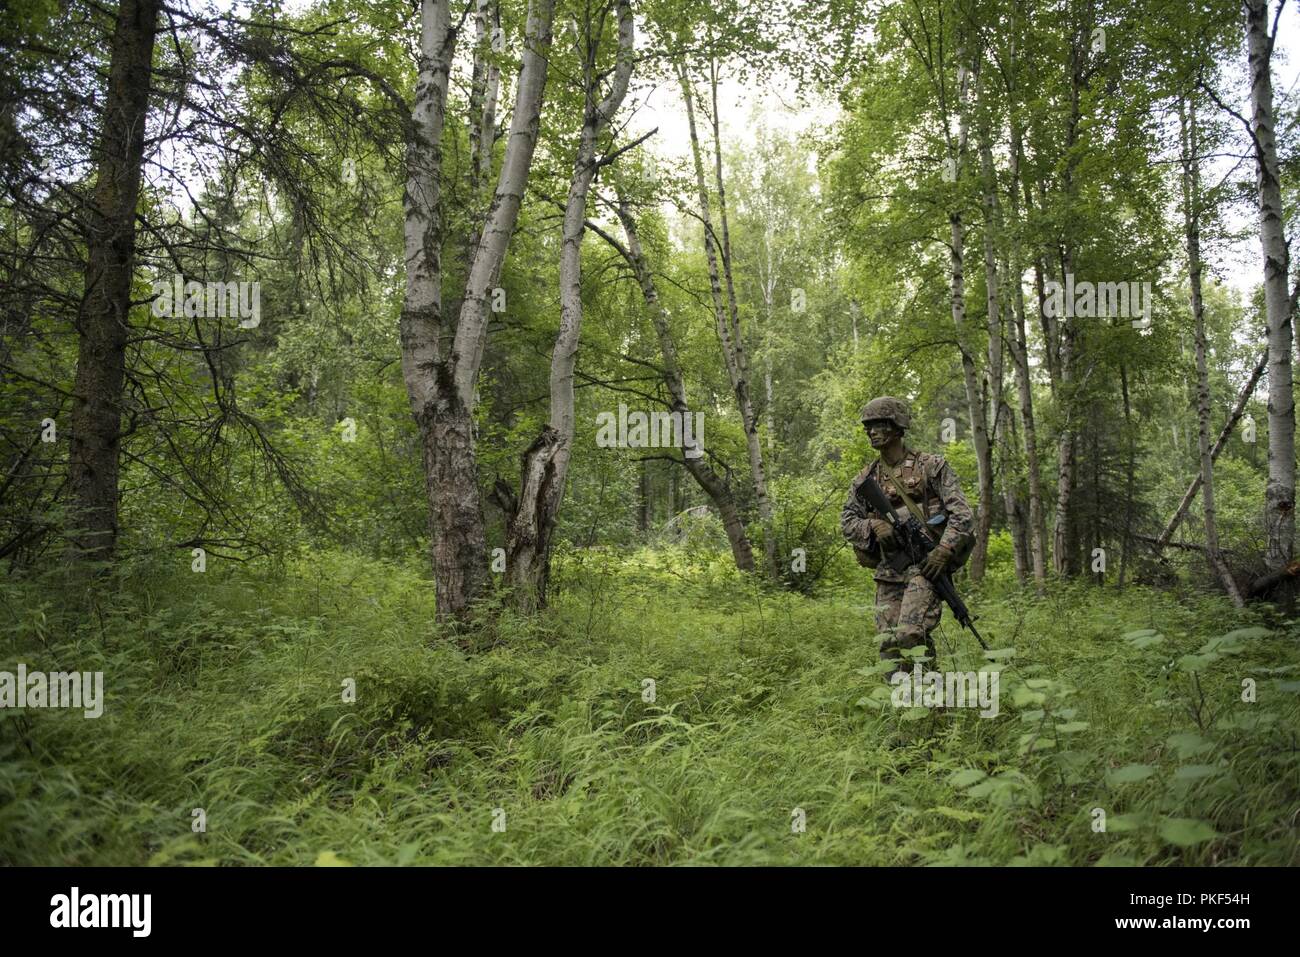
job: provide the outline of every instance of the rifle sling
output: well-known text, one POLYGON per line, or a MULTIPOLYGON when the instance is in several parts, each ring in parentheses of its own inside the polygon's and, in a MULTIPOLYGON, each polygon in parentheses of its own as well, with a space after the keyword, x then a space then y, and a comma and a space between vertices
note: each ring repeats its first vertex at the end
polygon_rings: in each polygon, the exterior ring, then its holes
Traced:
POLYGON ((934 543, 938 545, 939 539, 928 524, 924 514, 911 497, 907 493, 899 477, 898 471, 892 469, 883 459, 878 460, 882 469, 892 481, 894 487, 904 502, 909 511, 925 531, 927 535, 934 543))

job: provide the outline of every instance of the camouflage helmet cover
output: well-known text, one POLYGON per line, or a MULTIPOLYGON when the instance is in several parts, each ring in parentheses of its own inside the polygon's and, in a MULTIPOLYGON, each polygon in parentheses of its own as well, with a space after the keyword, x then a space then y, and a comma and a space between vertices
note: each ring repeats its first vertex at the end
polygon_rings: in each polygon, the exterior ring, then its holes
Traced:
POLYGON ((906 403, 898 398, 887 396, 873 399, 863 407, 860 418, 864 424, 873 420, 888 420, 904 431, 910 427, 910 416, 906 403))

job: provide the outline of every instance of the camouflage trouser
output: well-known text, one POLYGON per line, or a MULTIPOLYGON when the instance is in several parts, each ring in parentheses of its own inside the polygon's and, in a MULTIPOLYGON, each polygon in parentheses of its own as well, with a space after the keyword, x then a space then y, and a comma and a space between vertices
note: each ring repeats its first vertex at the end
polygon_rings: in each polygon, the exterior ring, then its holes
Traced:
POLYGON ((876 625, 879 633, 887 636, 881 645, 880 660, 901 660, 900 650, 924 644, 930 657, 930 667, 936 660, 936 648, 931 633, 940 621, 942 602, 931 584, 914 566, 906 570, 910 580, 903 582, 876 581, 876 625))

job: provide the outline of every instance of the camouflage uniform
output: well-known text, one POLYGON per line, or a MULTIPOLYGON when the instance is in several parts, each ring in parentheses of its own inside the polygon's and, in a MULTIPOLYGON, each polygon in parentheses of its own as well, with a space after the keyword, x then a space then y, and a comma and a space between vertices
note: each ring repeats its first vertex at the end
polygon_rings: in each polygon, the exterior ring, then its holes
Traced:
POLYGON ((881 647, 880 659, 900 659, 900 650, 924 643, 933 663, 937 652, 931 634, 941 618, 942 601, 917 564, 898 572, 880 561, 884 556, 867 520, 873 513, 857 496, 857 488, 868 474, 880 484, 902 522, 911 516, 894 483, 898 480, 928 520, 940 508, 949 515, 940 543, 960 555, 973 532, 974 516, 955 474, 941 455, 904 449, 904 456, 894 470, 898 479, 891 478, 878 458, 856 475, 841 514, 841 528, 862 563, 875 568, 877 631, 888 636, 881 647))

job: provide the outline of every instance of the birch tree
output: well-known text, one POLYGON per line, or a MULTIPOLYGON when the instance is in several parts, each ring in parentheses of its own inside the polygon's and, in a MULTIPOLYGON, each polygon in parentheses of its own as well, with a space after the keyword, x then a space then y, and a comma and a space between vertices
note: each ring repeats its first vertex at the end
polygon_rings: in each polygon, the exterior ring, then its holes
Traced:
POLYGON ((965 234, 964 214, 960 204, 960 186, 969 136, 969 96, 972 76, 965 47, 959 45, 956 52, 957 73, 955 93, 956 135, 950 133, 946 86, 941 67, 937 72, 936 81, 939 89, 944 121, 944 135, 947 148, 948 175, 954 182, 954 197, 949 209, 949 280, 951 312, 960 354, 968 417, 976 455, 979 502, 976 529, 976 543, 970 558, 969 571, 972 580, 979 581, 984 573, 994 497, 991 450, 988 433, 986 400, 979 383, 975 357, 967 329, 964 274, 965 234))
POLYGON ((451 22, 449 0, 422 0, 416 91, 408 130, 406 188, 404 192, 406 284, 400 327, 403 380, 421 436, 431 532, 431 556, 439 620, 465 619, 481 592, 488 573, 483 512, 478 483, 474 429, 475 387, 486 343, 490 296, 497 284, 508 243, 520 209, 536 147, 552 32, 555 0, 530 0, 512 118, 497 184, 469 264, 468 274, 455 323, 443 315, 441 247, 445 230, 440 183, 448 85, 459 27, 451 22))
MULTIPOLYGON (((616 211, 626 238, 626 246, 602 231, 602 237, 616 249, 632 269, 643 297, 659 345, 664 383, 668 391, 670 411, 684 418, 693 414, 671 326, 669 314, 660 297, 641 243, 632 208, 625 195, 620 193, 616 211)), ((727 478, 718 474, 710 462, 707 448, 699 444, 694 448, 684 450, 680 463, 696 482, 718 511, 738 570, 751 572, 755 569, 752 547, 727 478)))
POLYGON ((582 125, 563 220, 559 271, 561 314, 550 367, 550 413, 548 425, 522 455, 520 494, 515 499, 499 488, 507 513, 506 572, 517 608, 526 613, 545 605, 552 539, 567 477, 575 433, 574 376, 583 316, 581 289, 581 247, 586 228, 588 194, 599 169, 610 162, 613 155, 598 159, 596 152, 601 138, 625 98, 633 69, 635 32, 630 0, 615 0, 611 6, 588 7, 577 41, 583 98, 582 125), (612 5, 617 17, 617 52, 611 76, 599 63, 602 25, 612 5), (600 86, 609 79, 609 91, 600 99, 600 86))
MULTIPOLYGON (((775 578, 779 576, 776 561, 776 546, 764 459, 749 385, 747 356, 736 304, 730 257, 729 236, 715 230, 697 125, 695 97, 686 63, 676 62, 675 69, 687 117, 693 165, 714 316, 725 365, 741 417, 757 504, 763 528, 767 571, 775 578), (726 297, 724 301, 723 282, 725 277, 726 297)), ((715 185, 718 189, 720 214, 725 229, 725 193, 722 176, 720 134, 717 117, 716 88, 716 66, 710 63, 710 88, 712 99, 715 185)))
POLYGON ((1221 580, 1235 606, 1241 607, 1244 603, 1231 573, 1222 560, 1215 516, 1213 461, 1210 442, 1210 396, 1204 302, 1202 292, 1200 155, 1198 121, 1195 100, 1180 99, 1179 107, 1182 199, 1185 243, 1188 262, 1190 305, 1194 325, 1199 464, 1207 560, 1221 580))
POLYGON ((1269 361, 1268 412, 1268 475, 1265 493, 1266 568, 1277 573, 1291 562, 1294 548, 1295 518, 1295 414, 1292 367, 1292 304, 1288 294, 1289 250, 1285 235, 1279 162, 1276 143, 1271 64, 1277 27, 1276 18, 1270 33, 1268 0, 1244 0, 1251 110, 1250 122, 1256 161, 1259 233, 1264 262, 1263 281, 1269 361))

